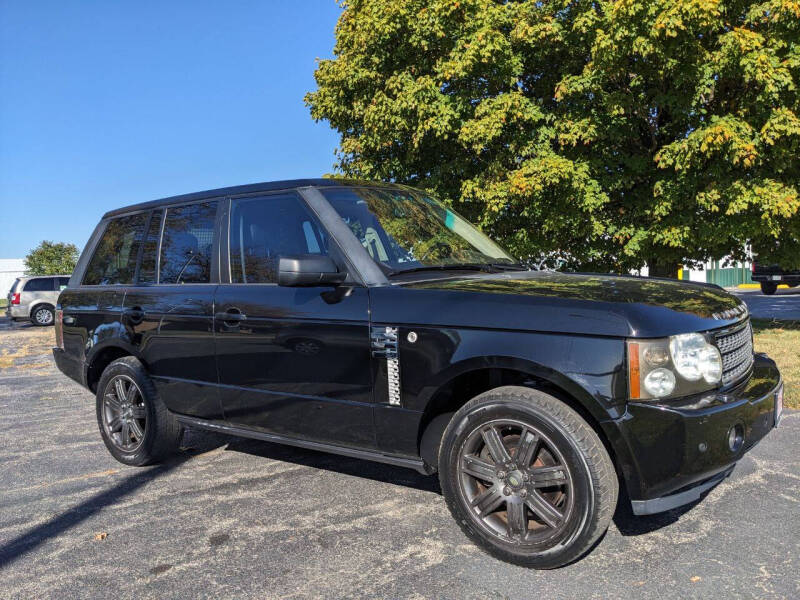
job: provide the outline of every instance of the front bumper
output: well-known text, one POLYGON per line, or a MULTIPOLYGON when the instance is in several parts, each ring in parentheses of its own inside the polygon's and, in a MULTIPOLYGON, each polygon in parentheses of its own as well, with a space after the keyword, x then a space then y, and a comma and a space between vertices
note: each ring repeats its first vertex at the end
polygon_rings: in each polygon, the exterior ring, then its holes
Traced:
POLYGON ((751 376, 733 389, 671 403, 629 403, 625 416, 617 423, 632 462, 623 469, 634 514, 649 514, 666 510, 694 501, 728 475, 737 461, 776 425, 776 397, 782 385, 780 374, 774 362, 764 355, 756 355, 751 376), (731 449, 731 429, 741 434, 741 442, 731 449))

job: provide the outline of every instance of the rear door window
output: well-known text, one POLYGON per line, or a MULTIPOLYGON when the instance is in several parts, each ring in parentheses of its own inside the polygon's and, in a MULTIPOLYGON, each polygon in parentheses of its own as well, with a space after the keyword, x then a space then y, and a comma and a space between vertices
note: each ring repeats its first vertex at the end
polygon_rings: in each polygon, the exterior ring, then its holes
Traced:
POLYGON ((54 278, 37 278, 29 280, 25 285, 24 290, 26 292, 31 292, 54 291, 54 278))
POLYGON ((161 246, 159 284, 193 283, 209 283, 211 279, 211 261, 217 205, 218 201, 212 201, 170 208, 167 209, 161 246))
POLYGON ((68 286, 69 281, 70 277, 61 277, 57 278, 57 289, 60 291, 64 289, 68 286))
POLYGON ((88 285, 132 284, 138 255, 146 224, 147 212, 115 219, 109 222, 103 235, 87 268, 83 283, 88 285))
POLYGON ((283 255, 312 254, 327 254, 326 239, 316 221, 296 194, 281 194, 256 198, 236 199, 232 202, 229 236, 230 242, 230 266, 232 283, 276 283, 278 259, 283 255))

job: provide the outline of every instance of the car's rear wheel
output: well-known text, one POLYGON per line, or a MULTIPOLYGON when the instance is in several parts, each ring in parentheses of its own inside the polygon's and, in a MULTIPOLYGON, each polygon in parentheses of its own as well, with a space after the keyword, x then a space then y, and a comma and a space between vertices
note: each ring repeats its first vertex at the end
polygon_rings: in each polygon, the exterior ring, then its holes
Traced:
POLYGON ((54 324, 54 308, 49 305, 38 305, 33 310, 31 314, 31 322, 37 326, 49 326, 54 324))
POLYGON ((140 361, 134 357, 128 356, 113 361, 104 370, 97 387, 96 410, 98 423, 103 440, 108 450, 116 459, 125 464, 139 466, 160 462, 176 450, 180 441, 181 427, 174 415, 162 404, 153 384, 140 361))
POLYGON ((583 555, 607 529, 616 506, 618 483, 611 459, 598 436, 580 415, 555 397, 530 388, 506 386, 481 394, 469 402, 453 416, 445 432, 439 455, 440 482, 448 507, 466 535, 490 554, 502 560, 532 568, 555 568, 569 563, 583 555))
POLYGON ((760 285, 762 293, 766 295, 772 295, 776 293, 778 287, 776 283, 770 282, 762 282, 760 285))

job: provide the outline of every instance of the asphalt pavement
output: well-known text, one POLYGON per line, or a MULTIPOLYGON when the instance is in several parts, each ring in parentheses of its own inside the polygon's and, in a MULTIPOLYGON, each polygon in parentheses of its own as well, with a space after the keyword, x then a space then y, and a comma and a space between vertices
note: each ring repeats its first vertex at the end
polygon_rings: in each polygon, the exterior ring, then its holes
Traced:
POLYGON ((0 598, 435 598, 439 599, 568 598, 800 598, 800 412, 790 412, 773 432, 740 462, 732 476, 691 507, 641 519, 620 508, 608 533, 587 557, 565 568, 541 573, 502 563, 482 553, 464 537, 447 512, 436 478, 399 468, 293 448, 190 431, 184 437, 182 452, 170 464, 146 468, 123 467, 107 453, 96 427, 93 395, 57 372, 49 353, 53 329, 0 325, 0 598))
POLYGON ((775 294, 771 296, 763 295, 759 289, 731 289, 730 291, 741 298, 747 305, 750 312, 753 317, 761 319, 800 320, 800 287, 790 289, 778 289, 775 294))

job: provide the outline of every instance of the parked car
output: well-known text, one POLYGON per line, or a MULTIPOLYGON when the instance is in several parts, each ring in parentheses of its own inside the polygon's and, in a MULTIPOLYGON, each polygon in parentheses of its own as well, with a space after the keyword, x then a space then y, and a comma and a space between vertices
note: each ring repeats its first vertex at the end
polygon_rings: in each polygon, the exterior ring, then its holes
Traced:
POLYGON ((785 284, 792 288, 800 284, 800 270, 784 270, 778 265, 763 265, 753 259, 751 277, 753 281, 760 283, 762 293, 766 295, 774 295, 779 285, 785 284))
POLYGON ((55 276, 43 276, 21 277, 15 280, 7 296, 7 305, 6 316, 14 320, 29 320, 36 326, 52 326, 55 321, 55 307, 61 290, 67 286, 70 276, 65 274, 55 276))
POLYGON ((112 210, 98 224, 57 307, 55 360, 62 371, 94 392, 100 433, 111 455, 126 465, 144 465, 163 460, 176 449, 183 427, 194 427, 377 461, 438 475, 447 506, 466 535, 495 557, 524 566, 552 569, 586 553, 609 526, 622 487, 635 515, 657 513, 695 501, 726 477, 740 458, 779 423, 783 382, 774 362, 754 350, 746 305, 717 286, 667 280, 530 270, 446 206, 422 192, 402 186, 319 179, 268 183, 201 192, 112 210))

